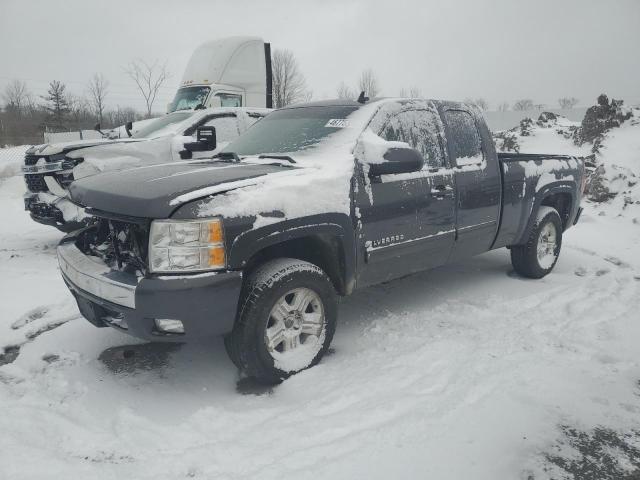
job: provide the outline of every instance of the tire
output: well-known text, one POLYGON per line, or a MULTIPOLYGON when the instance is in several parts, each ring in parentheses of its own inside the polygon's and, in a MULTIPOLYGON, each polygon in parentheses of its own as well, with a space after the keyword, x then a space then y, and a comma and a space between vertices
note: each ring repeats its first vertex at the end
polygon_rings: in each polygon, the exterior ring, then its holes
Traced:
POLYGON ((232 332, 224 341, 229 356, 243 374, 264 383, 274 384, 318 363, 329 347, 335 331, 337 318, 337 297, 334 287, 327 275, 316 265, 296 259, 280 258, 265 263, 248 276, 243 287, 237 319, 232 332))
POLYGON ((554 208, 547 206, 541 206, 538 210, 535 223, 525 244, 511 247, 511 261, 514 269, 519 275, 529 278, 540 279, 552 271, 557 261, 561 249, 563 225, 559 214, 554 208), (538 248, 540 246, 540 255, 538 248))

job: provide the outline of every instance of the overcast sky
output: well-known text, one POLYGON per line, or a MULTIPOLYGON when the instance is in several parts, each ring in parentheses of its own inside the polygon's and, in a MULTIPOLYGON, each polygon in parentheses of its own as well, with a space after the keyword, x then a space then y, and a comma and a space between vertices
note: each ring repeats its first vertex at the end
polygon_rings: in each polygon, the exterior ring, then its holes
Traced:
POLYGON ((63 80, 74 94, 84 94, 88 80, 94 72, 102 72, 111 83, 107 102, 109 107, 132 105, 140 109, 143 104, 133 84, 123 72, 123 66, 134 57, 167 62, 172 75, 153 110, 162 111, 173 96, 193 48, 206 40, 231 35, 257 35, 272 43, 272 48, 288 48, 295 53, 315 99, 334 97, 340 80, 355 86, 360 71, 370 67, 377 73, 383 95, 398 95, 401 87, 418 86, 425 97, 455 99, 484 96, 491 104, 531 97, 535 102, 555 106, 559 96, 576 96, 582 105, 590 105, 601 91, 631 103, 640 103, 640 0, 410 0, 360 1, 338 0, 294 1, 134 0, 66 0, 62 1, 0 0, 0 90, 13 78, 25 79, 33 93, 44 94, 49 80, 63 80))

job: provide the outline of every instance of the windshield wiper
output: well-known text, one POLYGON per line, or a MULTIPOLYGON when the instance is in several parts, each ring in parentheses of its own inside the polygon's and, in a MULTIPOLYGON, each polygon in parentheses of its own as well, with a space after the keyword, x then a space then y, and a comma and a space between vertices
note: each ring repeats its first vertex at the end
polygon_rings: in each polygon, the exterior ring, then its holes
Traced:
POLYGON ((262 159, 266 159, 270 158, 271 159, 284 160, 294 164, 297 163, 296 161, 289 156, 283 155, 270 155, 266 154, 268 155, 261 155, 257 158, 262 159))
POLYGON ((234 152, 219 152, 212 157, 210 157, 214 159, 216 158, 221 160, 222 161, 229 161, 237 163, 240 162, 240 157, 234 152))

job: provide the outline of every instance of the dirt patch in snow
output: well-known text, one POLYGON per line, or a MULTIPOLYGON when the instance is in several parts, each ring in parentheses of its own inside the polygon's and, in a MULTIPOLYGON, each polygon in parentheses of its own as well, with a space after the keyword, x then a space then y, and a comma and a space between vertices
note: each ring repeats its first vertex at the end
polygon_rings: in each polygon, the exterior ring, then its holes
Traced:
MULTIPOLYGON (((563 425, 559 427, 563 435, 554 447, 555 451, 544 455, 552 470, 559 470, 564 477, 560 478, 587 480, 640 480, 640 430, 631 430, 621 433, 605 427, 597 427, 589 431, 584 431, 568 425, 563 425)), ((533 475, 528 478, 534 480, 533 475)), ((557 478, 554 474, 552 478, 557 478)))
POLYGON ((124 373, 129 374, 133 374, 143 371, 147 371, 165 368, 169 365, 170 355, 180 349, 183 345, 176 343, 147 343, 145 344, 138 344, 117 346, 108 348, 101 352, 98 358, 111 372, 118 374, 124 373))

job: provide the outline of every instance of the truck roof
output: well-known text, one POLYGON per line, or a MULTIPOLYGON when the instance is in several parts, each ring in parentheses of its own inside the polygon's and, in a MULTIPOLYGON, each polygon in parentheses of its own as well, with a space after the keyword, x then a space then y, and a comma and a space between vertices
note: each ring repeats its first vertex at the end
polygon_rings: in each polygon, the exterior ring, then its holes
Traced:
POLYGON ((412 101, 418 100, 432 102, 438 105, 443 105, 449 107, 458 107, 475 108, 474 106, 463 102, 444 100, 440 100, 424 98, 396 97, 377 97, 362 104, 354 100, 344 99, 335 99, 316 101, 291 105, 282 108, 285 109, 326 106, 347 106, 362 107, 367 105, 382 104, 395 102, 412 101))

